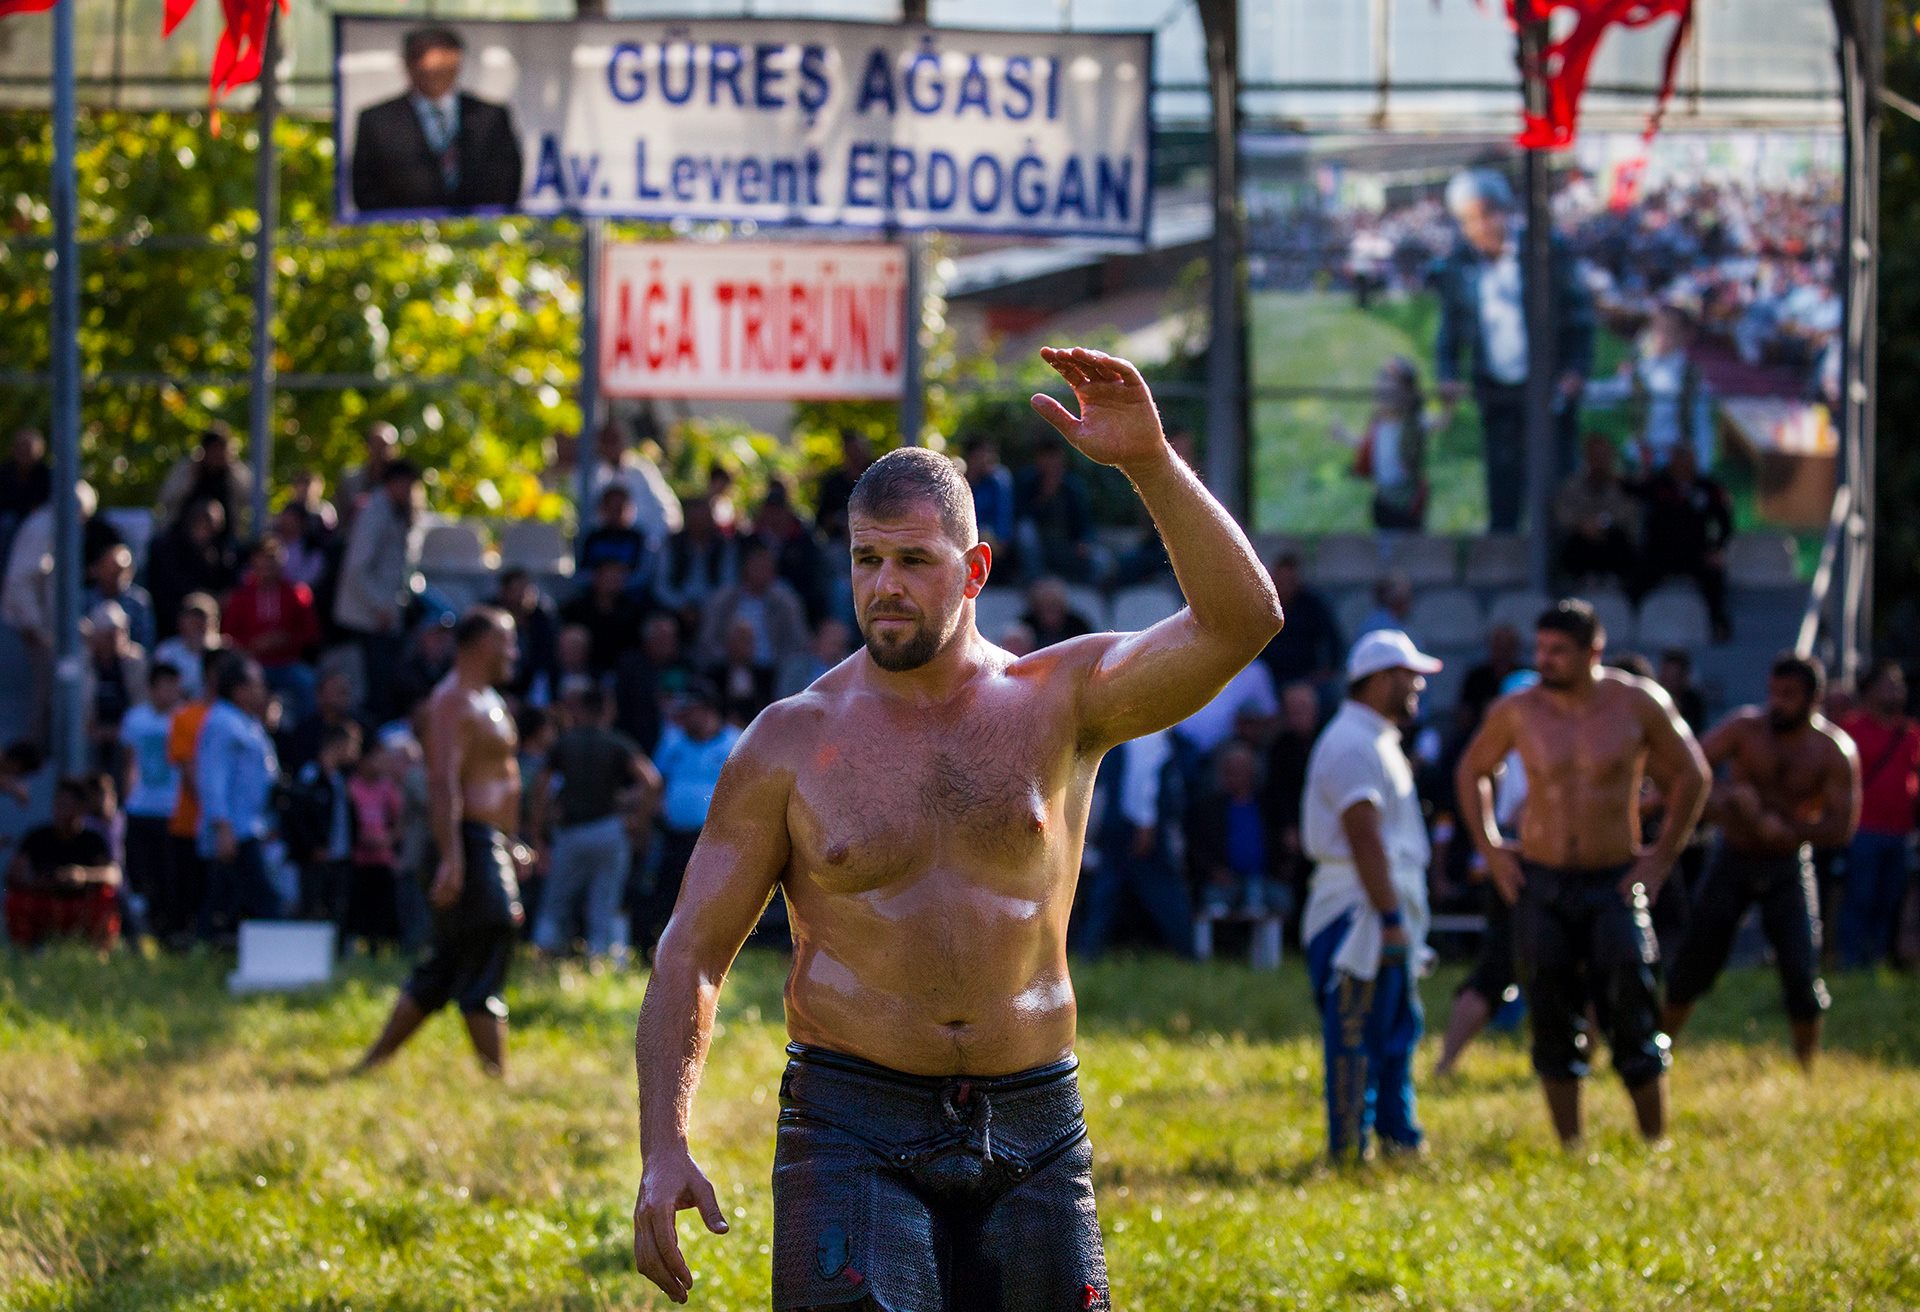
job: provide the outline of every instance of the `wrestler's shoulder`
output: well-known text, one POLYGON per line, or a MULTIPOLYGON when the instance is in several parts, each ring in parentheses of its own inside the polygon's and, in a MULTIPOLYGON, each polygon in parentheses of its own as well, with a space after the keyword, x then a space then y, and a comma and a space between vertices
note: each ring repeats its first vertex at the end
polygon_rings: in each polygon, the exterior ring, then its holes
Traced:
POLYGON ((1595 685, 1603 690, 1603 695, 1611 696, 1640 710, 1657 709, 1664 712, 1672 712, 1675 705, 1663 686, 1653 679, 1612 667, 1604 667, 1600 671, 1595 685))
POLYGON ((1857 758, 1858 748, 1851 736, 1845 729, 1822 714, 1816 712, 1812 718, 1812 724, 1816 732, 1828 740, 1832 746, 1841 756, 1850 760, 1857 758))

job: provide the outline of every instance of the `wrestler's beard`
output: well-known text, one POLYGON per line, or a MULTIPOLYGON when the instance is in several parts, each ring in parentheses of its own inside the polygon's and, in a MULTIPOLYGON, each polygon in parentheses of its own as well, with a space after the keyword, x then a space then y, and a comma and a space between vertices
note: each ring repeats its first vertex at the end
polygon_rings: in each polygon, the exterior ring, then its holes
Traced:
POLYGON ((922 619, 917 625, 911 637, 895 645, 886 645, 881 642, 866 621, 862 621, 861 629, 867 651, 877 666, 889 672, 904 672, 919 668, 928 663, 941 649, 943 637, 922 619))

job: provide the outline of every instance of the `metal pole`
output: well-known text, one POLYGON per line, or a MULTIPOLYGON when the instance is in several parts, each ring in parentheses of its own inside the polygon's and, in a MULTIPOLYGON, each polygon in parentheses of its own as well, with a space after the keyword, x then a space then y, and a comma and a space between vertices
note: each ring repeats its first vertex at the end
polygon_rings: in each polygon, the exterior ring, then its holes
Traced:
POLYGON ((251 501, 252 531, 256 536, 266 530, 273 447, 272 414, 276 375, 272 329, 276 303, 274 270, 279 209, 279 179, 273 135, 278 112, 277 67, 279 60, 279 23, 276 5, 269 5, 257 104, 258 145, 255 194, 258 223, 255 242, 253 300, 254 317, 250 373, 249 446, 253 483, 251 501))
POLYGON ((1202 0, 1201 13, 1206 35, 1211 104, 1214 221, 1209 253, 1211 337, 1207 361, 1206 482, 1219 501, 1243 521, 1248 521, 1252 503, 1248 491, 1244 319, 1242 286, 1238 164, 1238 0, 1202 0))
MULTIPOLYGON (((1549 160, 1546 149, 1525 150, 1525 246, 1521 253, 1524 307, 1528 339, 1528 368, 1525 393, 1526 490, 1529 573, 1534 587, 1546 590, 1552 574, 1551 509, 1559 472, 1554 413, 1556 358, 1553 304, 1549 160)), ((1529 113, 1545 113, 1547 92, 1543 66, 1549 26, 1530 0, 1518 0, 1516 7, 1524 94, 1529 113)))
POLYGON ((601 260, 604 237, 604 219, 584 216, 582 243, 582 335, 579 404, 581 416, 580 435, 576 445, 576 501, 577 531, 583 535, 592 521, 595 473, 597 462, 597 438, 600 425, 600 377, 601 260))
POLYGON ((62 0, 53 6, 54 37, 53 100, 54 157, 52 199, 57 260, 53 273, 52 371, 54 379, 52 414, 54 541, 53 596, 54 694, 51 723, 53 752, 60 775, 76 774, 83 766, 85 753, 79 606, 82 574, 80 517, 77 490, 80 474, 79 446, 78 257, 75 229, 77 195, 74 42, 74 0, 62 0))
POLYGON ((901 445, 918 446, 923 442, 925 424, 923 327, 925 314, 925 235, 915 232, 906 234, 901 247, 905 263, 904 324, 905 339, 902 361, 902 388, 900 402, 901 445))
POLYGON ((1876 255, 1877 250, 1879 125, 1868 42, 1880 39, 1877 24, 1871 33, 1861 33, 1861 10, 1856 9, 1841 31, 1840 56, 1846 116, 1843 279, 1844 314, 1839 394, 1835 400, 1840 475, 1852 498, 1842 546, 1835 640, 1838 677, 1850 683, 1857 678, 1873 640, 1873 529, 1877 448, 1872 380, 1876 377, 1876 255))

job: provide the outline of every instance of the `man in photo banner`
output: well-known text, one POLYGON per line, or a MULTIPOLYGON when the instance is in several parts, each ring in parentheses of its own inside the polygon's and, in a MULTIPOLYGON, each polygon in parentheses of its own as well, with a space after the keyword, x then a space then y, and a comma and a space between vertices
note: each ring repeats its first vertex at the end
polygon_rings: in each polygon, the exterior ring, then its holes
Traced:
POLYGON ((522 157, 510 109, 458 91, 465 46, 458 33, 443 27, 424 27, 407 32, 401 48, 411 89, 401 96, 369 107, 359 115, 351 172, 353 202, 361 212, 451 210, 515 206, 521 190, 522 157))

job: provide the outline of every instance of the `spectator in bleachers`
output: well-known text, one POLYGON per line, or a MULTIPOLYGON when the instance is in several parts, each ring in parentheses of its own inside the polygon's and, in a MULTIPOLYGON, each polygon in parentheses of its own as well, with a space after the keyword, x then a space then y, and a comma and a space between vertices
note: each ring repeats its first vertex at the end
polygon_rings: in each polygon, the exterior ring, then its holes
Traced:
POLYGON ((326 496, 326 483, 323 475, 314 469, 302 469, 294 474, 288 483, 287 498, 282 509, 299 509, 323 539, 337 532, 340 520, 337 508, 326 496))
POLYGON ((260 663, 270 689, 282 699, 284 713, 293 719, 303 718, 313 703, 315 675, 308 658, 319 639, 319 624, 311 588, 284 577, 285 549, 277 535, 269 534, 261 538, 252 551, 248 570, 228 596, 224 618, 225 636, 234 647, 260 663))
POLYGON ((1197 788, 1202 781, 1201 772, 1222 745, 1236 737, 1253 744, 1263 744, 1270 740, 1281 707, 1267 667, 1256 661, 1236 672, 1209 703, 1170 730, 1185 750, 1183 762, 1189 784, 1197 788))
POLYGON ((1016 565, 1021 575, 1032 580, 1043 573, 1055 574, 1073 583, 1091 584, 1100 581, 1101 570, 1088 494, 1081 478, 1068 468, 1068 454, 1065 442, 1049 435, 1036 445, 1030 466, 1016 482, 1016 565))
POLYGON ((87 782, 80 778, 66 778, 56 786, 51 823, 32 829, 21 839, 6 877, 5 914, 9 939, 28 951, 53 938, 81 936, 103 950, 116 944, 120 931, 118 888, 122 874, 114 862, 107 839, 86 823, 87 782))
POLYGON ((656 557, 648 537, 635 526, 631 494, 623 483, 611 482, 599 492, 596 503, 595 525, 579 539, 576 550, 576 574, 590 576, 603 561, 616 561, 626 568, 629 589, 641 591, 648 587, 656 557))
POLYGON ((695 680, 688 686, 673 722, 663 732, 655 764, 662 781, 661 808, 662 844, 652 888, 634 902, 630 942, 636 951, 650 953, 673 910, 689 859, 703 827, 724 762, 741 733, 723 722, 717 690, 704 680, 695 680))
POLYGON ((206 887, 198 921, 201 938, 227 938, 241 919, 277 916, 281 905, 266 868, 264 845, 271 831, 271 801, 279 765, 264 721, 270 695, 260 666, 249 658, 235 655, 214 665, 214 699, 200 731, 193 768, 199 809, 198 851, 206 865, 206 887))
POLYGON ((1505 178, 1489 169, 1475 169, 1457 175, 1446 188, 1446 205, 1463 238, 1436 268, 1435 281, 1442 308, 1435 346, 1437 376, 1443 400, 1458 401, 1471 385, 1482 425, 1484 469, 1490 532, 1517 532, 1526 485, 1525 382, 1531 367, 1550 369, 1555 379, 1556 479, 1572 466, 1581 392, 1595 350, 1593 304, 1572 249, 1555 236, 1550 274, 1555 288, 1554 359, 1530 364, 1520 254, 1526 235, 1515 213, 1511 189, 1505 178))
POLYGON ((733 541, 721 532, 712 514, 712 504, 703 496, 686 502, 684 528, 672 537, 653 588, 657 602, 680 615, 683 627, 691 633, 698 630, 701 611, 711 597, 735 581, 736 559, 733 541))
POLYGON ((1321 704, 1318 690, 1307 682, 1294 682, 1282 689, 1280 727, 1267 750, 1264 794, 1266 811, 1278 840, 1281 867, 1280 880, 1296 908, 1303 904, 1305 879, 1309 871, 1302 852, 1300 830, 1301 805, 1310 755, 1322 727, 1321 704))
MULTIPOLYGON (((54 613, 52 591, 53 507, 50 501, 29 514, 14 534, 0 587, 0 619, 16 630, 26 648, 31 697, 26 737, 38 746, 48 744, 53 685, 54 613)), ((95 506, 92 488, 82 481, 75 490, 83 514, 91 516, 95 506)))
POLYGON ((82 598, 82 612, 91 611, 98 603, 110 601, 119 605, 127 617, 130 635, 136 643, 151 651, 156 641, 156 624, 152 600, 146 590, 135 583, 135 566, 132 551, 125 543, 116 543, 88 564, 88 586, 82 598))
POLYGON ((151 911, 170 883, 173 853, 168 834, 169 821, 178 802, 179 774, 166 752, 171 719, 181 699, 180 671, 169 663, 155 662, 147 672, 145 700, 130 707, 119 723, 118 743, 125 782, 126 843, 124 868, 130 895, 141 900, 137 919, 152 933, 151 911))
MULTIPOLYGON (((1135 499, 1133 505, 1134 527, 1138 534, 1133 545, 1115 560, 1107 586, 1116 589, 1160 581, 1174 582, 1172 564, 1158 526, 1143 503, 1135 499)), ((1198 473, 1192 433, 1186 429, 1176 427, 1167 433, 1167 446, 1182 464, 1198 473)))
POLYGON ((1192 955, 1192 931, 1187 887, 1173 860, 1172 837, 1180 793, 1177 771, 1172 768, 1172 743, 1164 730, 1119 744, 1102 759, 1097 786, 1103 810, 1088 828, 1098 860, 1086 877, 1080 922, 1072 946, 1075 953, 1097 959, 1105 950, 1128 895, 1147 913, 1162 948, 1182 956, 1192 955))
POLYGON ((870 444, 864 434, 852 426, 843 426, 840 431, 841 461, 821 477, 816 488, 815 503, 816 525, 829 542, 844 543, 848 535, 847 508, 854 486, 875 458, 870 444))
POLYGON ((1907 715, 1908 691, 1904 671, 1896 661, 1881 659, 1870 668, 1861 685, 1862 706, 1840 724, 1858 748, 1862 805, 1859 826, 1846 855, 1845 889, 1840 918, 1839 954, 1845 969, 1869 969, 1890 953, 1906 894, 1920 792, 1920 725, 1907 715))
POLYGON ((564 604, 559 613, 564 626, 583 628, 589 636, 589 671, 597 678, 610 674, 622 653, 637 642, 646 612, 643 603, 630 591, 630 574, 624 562, 612 558, 599 560, 588 579, 586 589, 564 604))
POLYGON ((1027 590, 1027 607, 1020 617, 1020 622, 1031 632, 1035 649, 1044 648, 1094 632, 1092 621, 1073 607, 1067 585, 1058 578, 1042 577, 1032 583, 1027 590))
POLYGON ((296 504, 283 505, 274 520, 274 531, 283 544, 284 553, 283 574, 289 581, 306 585, 319 601, 321 586, 329 571, 329 548, 332 538, 304 508, 296 504))
POLYGON ((23 739, 11 742, 0 750, 0 797, 10 798, 20 808, 29 805, 31 795, 29 782, 45 762, 45 753, 40 747, 29 741, 23 739))
POLYGON ((51 499, 51 470, 47 456, 47 445, 43 435, 38 429, 23 427, 14 432, 11 442, 8 461, 0 466, 0 564, 6 562, 13 534, 28 517, 51 499))
POLYGON ((251 531, 252 473, 244 462, 236 459, 238 445, 229 426, 216 421, 201 432, 196 448, 178 460, 163 481, 156 504, 156 522, 171 525, 179 519, 184 510, 196 504, 211 501, 222 507, 217 529, 222 542, 230 548, 236 540, 248 537, 251 531))
POLYGON ((761 663, 757 656, 758 636, 751 620, 737 616, 728 626, 723 643, 722 659, 705 670, 705 677, 718 690, 723 718, 730 724, 743 729, 774 699, 776 671, 774 667, 761 663))
POLYGON ((520 657, 503 692, 524 701, 543 680, 550 687, 556 659, 555 647, 560 624, 558 610, 525 568, 509 567, 500 574, 494 596, 485 603, 503 611, 513 618, 517 627, 520 657))
POLYGON ((1693 679, 1693 657, 1685 648, 1671 647, 1662 652, 1657 669, 1657 680, 1673 701, 1678 712, 1697 737, 1709 728, 1705 696, 1693 679))
POLYGON ((550 687, 535 690, 536 703, 553 709, 561 703, 564 686, 581 682, 593 683, 599 681, 593 667, 593 640, 591 630, 583 624, 564 623, 557 637, 554 675, 550 687))
POLYGON ((317 755, 292 772, 281 815, 281 839, 300 873, 300 895, 296 913, 303 918, 325 920, 346 927, 355 836, 352 804, 348 792, 349 777, 361 755, 361 733, 356 723, 349 721, 328 727, 320 738, 317 755))
POLYGON ((153 659, 170 663, 180 671, 184 699, 193 700, 201 697, 204 689, 203 674, 209 654, 227 649, 221 631, 219 606, 211 594, 193 593, 184 597, 179 604, 173 635, 159 643, 153 651, 153 659))
POLYGON ((1707 607, 1716 643, 1730 639, 1732 627, 1727 607, 1726 547, 1733 534, 1732 499, 1721 484, 1698 471, 1696 455, 1690 445, 1675 446, 1665 467, 1634 489, 1643 504, 1644 526, 1642 592, 1650 592, 1669 576, 1693 579, 1707 607))
POLYGON ((340 531, 348 531, 361 511, 382 492, 388 467, 398 459, 400 436, 396 426, 383 421, 376 421, 368 426, 364 434, 365 460, 338 480, 340 531))
POLYGON ((119 767, 121 723, 128 711, 146 700, 147 653, 131 638, 125 613, 114 601, 99 602, 83 617, 81 630, 86 658, 82 688, 91 769, 116 773, 119 767))
MULTIPOLYGON (((755 516, 750 541, 765 545, 775 556, 777 574, 800 598, 808 626, 816 624, 828 613, 831 576, 827 559, 809 526, 794 508, 786 485, 777 479, 770 482, 765 499, 755 516)), ((836 562, 844 569, 847 561, 843 553, 836 562)))
POLYGON ((999 646, 1017 659, 1029 654, 1038 649, 1036 638, 1032 629, 1026 624, 1016 620, 1005 625, 993 641, 999 646))
MULTIPOLYGON (((406 459, 390 459, 380 471, 379 490, 361 505, 349 530, 334 605, 334 620, 360 651, 363 707, 375 722, 383 722, 402 711, 393 696, 393 679, 405 649, 405 617, 411 600, 410 580, 419 558, 420 538, 418 523, 422 501, 419 469, 406 459)), ((375 442, 369 433, 370 455, 375 442)))
POLYGON ((225 531, 225 511, 219 501, 203 500, 192 503, 151 543, 146 564, 145 581, 153 602, 158 635, 162 640, 175 634, 182 600, 196 592, 216 597, 224 595, 236 578, 236 558, 232 543, 225 531))
POLYGON ((776 698, 790 696, 803 690, 815 680, 842 662, 853 650, 852 634, 848 626, 837 618, 827 617, 816 623, 810 647, 806 653, 789 657, 777 672, 775 691, 776 698))
POLYGON ((1379 580, 1373 587, 1374 608, 1367 614, 1360 626, 1362 634, 1378 630, 1403 631, 1415 601, 1415 592, 1411 581, 1402 573, 1394 572, 1379 580))
POLYGON ((655 613, 644 622, 638 646, 623 653, 613 672, 612 689, 615 707, 615 726, 651 756, 658 746, 669 703, 678 698, 694 675, 682 654, 679 624, 671 614, 655 613))
POLYGON ((1382 531, 1420 531, 1424 526, 1429 493, 1425 462, 1430 439, 1446 423, 1432 424, 1426 414, 1426 400, 1416 365, 1405 357, 1393 357, 1380 368, 1374 384, 1374 405, 1363 433, 1355 434, 1336 418, 1333 425, 1336 438, 1354 449, 1353 474, 1373 483, 1372 511, 1375 528, 1382 531))
POLYGON ((205 895, 205 862, 200 854, 199 840, 201 813, 198 791, 197 766, 200 735, 212 706, 211 688, 215 674, 221 665, 242 659, 222 650, 209 650, 201 666, 202 695, 180 703, 170 720, 166 745, 167 758, 179 781, 176 804, 168 825, 171 882, 149 911, 154 936, 169 947, 181 947, 190 942, 205 895))
POLYGON ((634 857, 629 820, 650 805, 659 788, 659 776, 636 742, 613 727, 614 701, 596 686, 580 696, 577 722, 558 736, 535 779, 532 828, 536 833, 546 828, 549 805, 552 811, 548 877, 531 937, 536 947, 550 955, 561 954, 574 937, 572 927, 578 917, 590 960, 605 959, 615 943, 616 920, 634 857))
POLYGON ((996 440, 981 432, 967 438, 964 449, 966 476, 973 498, 978 529, 982 541, 987 543, 998 557, 1013 550, 1015 539, 1015 486, 1012 474, 1000 461, 1000 450, 996 440))
POLYGON ((809 631, 801 598, 777 573, 776 558, 764 543, 749 540, 741 548, 739 581, 718 591, 707 602, 696 650, 703 664, 712 665, 726 659, 727 636, 736 619, 745 619, 754 627, 754 663, 772 671, 784 657, 807 648, 809 631))
POLYGON ((738 512, 733 500, 733 493, 736 481, 731 470, 716 461, 709 466, 705 496, 709 506, 714 526, 720 532, 731 537, 735 532, 738 525, 738 512))
POLYGON ((1189 812, 1186 830, 1191 877, 1205 914, 1217 919, 1236 912, 1254 916, 1291 913, 1291 893, 1279 819, 1265 805, 1258 756, 1252 744, 1231 740, 1222 746, 1213 760, 1213 776, 1189 812))
POLYGON ((631 509, 631 525, 644 536, 652 553, 659 553, 672 535, 680 531, 684 522, 682 505, 656 463, 626 440, 625 431, 618 421, 610 418, 602 427, 596 439, 597 462, 592 485, 596 497, 614 485, 625 489, 631 509))
POLYGON ((397 776, 404 763, 376 740, 361 752, 345 785, 351 828, 350 859, 342 937, 343 947, 358 939, 370 954, 399 944, 401 940, 397 879, 401 827, 405 810, 405 798, 397 776))
POLYGON ((443 613, 428 617, 416 626, 411 634, 399 669, 394 677, 394 692, 398 708, 403 714, 426 698, 453 667, 455 658, 454 615, 443 613))
POLYGON ((281 731, 276 737, 276 750, 283 769, 293 776, 317 758, 322 741, 332 730, 350 727, 357 731, 364 728, 354 714, 354 683, 348 672, 336 668, 321 674, 316 681, 312 705, 306 714, 287 718, 281 731))
POLYGON ((1522 655, 1520 634, 1511 624, 1493 625, 1488 632, 1487 657, 1469 669, 1463 680, 1459 697, 1463 733, 1470 735, 1478 727, 1486 712, 1513 674, 1527 667, 1522 655))
POLYGON ((1619 476, 1615 451, 1609 439, 1599 434, 1589 434, 1584 442, 1582 468, 1562 483, 1553 508, 1561 540, 1558 553, 1558 570, 1572 581, 1609 580, 1630 592, 1642 571, 1638 542, 1641 516, 1640 503, 1619 476))
POLYGON ((1289 548, 1276 554, 1269 570, 1285 616, 1285 625, 1259 656, 1277 686, 1303 681, 1322 688, 1331 684, 1342 657, 1343 641, 1332 608, 1322 596, 1304 582, 1299 554, 1289 548))

